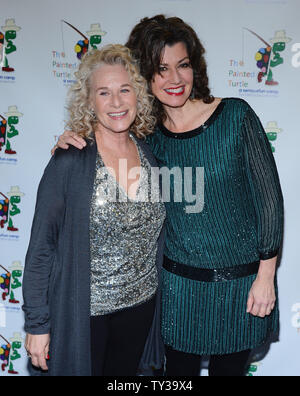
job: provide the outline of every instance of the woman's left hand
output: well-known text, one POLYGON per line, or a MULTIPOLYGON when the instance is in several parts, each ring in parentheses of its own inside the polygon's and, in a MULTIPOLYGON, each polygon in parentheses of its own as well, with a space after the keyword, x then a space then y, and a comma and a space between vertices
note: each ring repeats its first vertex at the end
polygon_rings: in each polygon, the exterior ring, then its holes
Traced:
POLYGON ((272 258, 267 260, 261 260, 259 269, 256 280, 255 280, 249 293, 247 305, 247 312, 255 316, 263 318, 270 315, 274 308, 276 303, 275 280, 277 257, 272 258))
POLYGON ((249 294, 247 306, 247 313, 263 318, 271 314, 275 306, 276 300, 275 288, 274 284, 274 280, 264 279, 258 277, 253 284, 249 294))

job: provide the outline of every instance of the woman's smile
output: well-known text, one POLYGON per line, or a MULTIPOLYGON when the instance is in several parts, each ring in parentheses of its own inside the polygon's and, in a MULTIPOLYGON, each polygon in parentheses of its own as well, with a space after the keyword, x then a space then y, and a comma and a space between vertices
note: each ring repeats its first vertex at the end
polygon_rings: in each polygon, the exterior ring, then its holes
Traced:
POLYGON ((181 86, 179 87, 173 88, 169 88, 165 89, 165 91, 168 95, 175 96, 180 96, 184 94, 185 92, 185 86, 181 86))
POLYGON ((108 116, 114 120, 121 120, 125 118, 128 114, 128 110, 121 112, 108 113, 108 116))

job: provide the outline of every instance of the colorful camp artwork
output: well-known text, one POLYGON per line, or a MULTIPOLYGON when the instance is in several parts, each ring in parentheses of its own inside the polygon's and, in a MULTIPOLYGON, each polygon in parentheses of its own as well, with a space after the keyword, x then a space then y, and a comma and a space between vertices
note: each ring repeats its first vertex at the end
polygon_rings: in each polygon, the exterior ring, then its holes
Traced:
POLYGON ((5 49, 4 44, 4 35, 1 31, 0 34, 0 67, 2 67, 4 63, 4 53, 5 49))
POLYGON ((270 143, 271 148, 273 153, 275 153, 276 149, 273 144, 277 140, 278 134, 282 132, 283 130, 280 128, 278 126, 276 121, 272 121, 268 122, 265 128, 265 131, 268 139, 270 143))
POLYGON ((15 46, 14 41, 17 37, 17 33, 21 30, 21 27, 17 26, 14 18, 6 19, 5 26, 0 27, 4 33, 0 33, 0 45, 2 45, 2 52, 0 48, 0 53, 2 53, 0 63, 2 67, 2 71, 7 72, 13 72, 16 70, 9 65, 8 56, 13 53, 17 51, 17 47, 15 46))
POLYGON ((3 148, 6 144, 7 125, 7 121, 4 117, 0 115, 0 151, 2 150, 2 146, 3 148))
POLYGON ((258 362, 254 362, 256 363, 253 363, 249 366, 247 374, 248 377, 253 377, 258 371, 258 370, 260 363, 258 362))
POLYGON ((3 229, 5 225, 8 221, 9 211, 9 199, 4 194, 0 192, 0 228, 2 228, 3 229), (2 199, 1 197, 2 195, 2 199))
POLYGON ((85 40, 79 40, 76 45, 75 47, 75 51, 79 60, 81 60, 84 55, 88 52, 89 44, 89 40, 87 39, 83 39, 85 40))
POLYGON ((0 266, 1 268, 5 270, 5 273, 1 274, 0 277, 0 286, 2 298, 3 301, 5 301, 7 296, 9 295, 11 280, 11 274, 2 266, 0 266))
POLYGON ((13 221, 15 216, 20 214, 21 212, 18 206, 20 203, 22 198, 25 194, 21 192, 19 186, 13 186, 7 194, 7 196, 0 191, 0 227, 2 230, 8 221, 8 225, 7 230, 13 232, 20 231, 15 226, 13 221))
POLYGON ((265 47, 260 48, 255 55, 256 65, 260 70, 257 77, 258 82, 261 83, 265 77, 265 84, 271 86, 275 86, 279 84, 278 81, 274 81, 274 68, 284 63, 284 60, 280 53, 286 49, 286 44, 291 41, 291 38, 287 37, 285 30, 276 31, 274 37, 270 39, 271 44, 270 44, 260 36, 256 33, 249 29, 245 29, 265 44, 265 47))
POLYGON ((271 47, 267 47, 265 48, 261 48, 256 54, 255 58, 257 62, 257 67, 262 70, 260 71, 258 75, 258 82, 262 82, 264 76, 266 75, 269 68, 270 60, 271 56, 271 52, 272 48, 271 47))
POLYGON ((19 374, 14 368, 14 364, 16 360, 21 359, 20 349, 22 348, 23 339, 20 333, 14 333, 12 338, 8 341, 4 336, 0 334, 0 338, 3 340, 0 343, 0 356, 1 372, 5 372, 8 366, 8 374, 16 375, 19 374))
POLYGON ((87 35, 91 38, 89 38, 80 31, 78 29, 68 22, 64 21, 61 21, 66 24, 78 33, 82 38, 82 39, 77 42, 74 48, 78 59, 81 60, 83 56, 87 53, 89 49, 97 49, 97 45, 99 45, 102 41, 102 37, 107 33, 103 31, 102 31, 101 27, 99 23, 93 24, 92 24, 90 29, 87 33, 87 35))
POLYGON ((8 299, 9 304, 19 304, 20 302, 15 297, 15 293, 16 289, 21 288, 22 284, 20 280, 22 276, 23 272, 23 267, 20 261, 14 261, 8 271, 4 266, 0 265, 0 289, 2 301, 6 301, 8 299), (1 269, 5 271, 2 273, 1 269))
POLYGON ((1 335, 0 336, 1 340, 2 339, 2 343, 0 340, 0 357, 1 371, 4 372, 8 366, 9 365, 9 361, 10 355, 11 345, 8 340, 1 335), (3 343, 4 340, 5 343, 3 343))
POLYGON ((19 135, 19 130, 15 128, 19 123, 19 119, 24 115, 19 112, 17 106, 13 105, 8 107, 8 112, 5 113, 5 117, 0 114, 0 151, 2 151, 2 148, 5 147, 5 154, 12 155, 18 154, 12 149, 11 145, 12 145, 11 141, 14 137, 19 135))

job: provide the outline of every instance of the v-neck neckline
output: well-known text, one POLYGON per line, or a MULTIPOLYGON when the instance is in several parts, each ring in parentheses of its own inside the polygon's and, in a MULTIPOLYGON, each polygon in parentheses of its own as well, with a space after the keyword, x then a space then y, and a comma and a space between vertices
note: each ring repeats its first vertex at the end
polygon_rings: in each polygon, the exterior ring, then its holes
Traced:
MULTIPOLYGON (((138 183, 138 186, 136 190, 135 197, 133 198, 130 197, 123 186, 119 183, 115 176, 110 172, 103 159, 98 149, 97 151, 97 155, 100 160, 100 163, 104 165, 102 167, 106 169, 107 174, 113 181, 117 187, 118 190, 124 194, 128 202, 138 202, 138 196, 140 191, 141 185, 142 172, 140 172, 138 183)), ((133 134, 130 133, 129 135, 135 145, 138 154, 139 160, 139 164, 140 162, 139 168, 142 169, 142 158, 139 146, 133 135, 133 134)))

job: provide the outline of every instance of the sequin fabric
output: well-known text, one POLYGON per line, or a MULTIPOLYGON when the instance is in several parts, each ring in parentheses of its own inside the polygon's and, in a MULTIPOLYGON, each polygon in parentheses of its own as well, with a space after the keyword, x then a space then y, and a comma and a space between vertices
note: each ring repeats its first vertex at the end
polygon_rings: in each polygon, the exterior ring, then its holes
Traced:
MULTIPOLYGON (((112 174, 108 172, 99 153, 97 154, 96 171, 92 200, 90 218, 91 277, 91 316, 103 315, 138 305, 150 299, 156 293, 158 285, 158 277, 156 265, 157 242, 165 217, 165 208, 160 199, 159 185, 151 183, 151 166, 141 150, 137 144, 141 165, 141 174, 135 200, 130 199, 123 188, 118 184, 112 174)), ((131 137, 135 142, 135 137, 131 137)))

